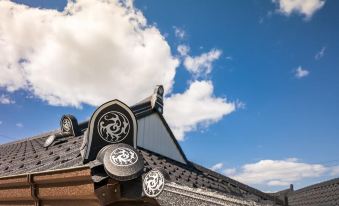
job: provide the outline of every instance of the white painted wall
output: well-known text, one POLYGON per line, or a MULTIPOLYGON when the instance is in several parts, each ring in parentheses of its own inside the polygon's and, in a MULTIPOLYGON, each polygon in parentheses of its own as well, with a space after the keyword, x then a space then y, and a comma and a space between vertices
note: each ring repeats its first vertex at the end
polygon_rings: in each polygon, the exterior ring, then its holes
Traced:
POLYGON ((148 150, 152 151, 180 162, 186 163, 184 159, 179 151, 170 135, 162 121, 157 113, 155 113, 138 120, 138 126, 137 145, 148 150))

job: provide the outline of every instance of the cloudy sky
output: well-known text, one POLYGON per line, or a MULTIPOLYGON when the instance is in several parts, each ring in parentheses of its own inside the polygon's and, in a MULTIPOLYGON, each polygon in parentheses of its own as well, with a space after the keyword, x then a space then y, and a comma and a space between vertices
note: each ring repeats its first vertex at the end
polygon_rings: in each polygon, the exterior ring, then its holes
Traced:
POLYGON ((56 128, 61 116, 68 113, 75 115, 79 121, 88 119, 96 107, 108 100, 117 98, 131 105, 150 95, 157 84, 164 85, 166 93, 164 114, 189 159, 245 183, 265 191, 275 191, 286 188, 292 183, 298 188, 324 180, 339 177, 339 171, 339 63, 339 2, 334 0, 274 0, 228 1, 216 0, 208 4, 204 1, 155 1, 138 0, 134 1, 86 0, 67 1, 63 0, 21 0, 11 1, 1 0, 0 5, 0 143, 34 135, 56 128))

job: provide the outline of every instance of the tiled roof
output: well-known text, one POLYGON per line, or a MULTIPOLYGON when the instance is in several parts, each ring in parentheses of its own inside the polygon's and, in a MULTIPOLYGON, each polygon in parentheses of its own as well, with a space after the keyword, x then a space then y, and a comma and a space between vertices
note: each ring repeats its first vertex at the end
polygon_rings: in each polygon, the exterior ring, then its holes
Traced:
POLYGON ((213 191, 217 191, 223 193, 234 195, 261 202, 270 201, 280 203, 282 204, 282 201, 267 194, 243 184, 225 176, 221 175, 201 166, 191 162, 187 164, 183 164, 179 162, 170 159, 146 150, 141 148, 141 152, 146 162, 146 166, 147 170, 158 167, 165 169, 169 174, 172 180, 177 183, 187 186, 191 188, 204 188, 213 191))
MULTIPOLYGON (((82 158, 80 153, 80 149, 83 138, 83 134, 77 137, 71 136, 62 138, 52 145, 47 148, 43 147, 44 143, 48 136, 44 135, 8 144, 0 145, 0 177, 16 175, 27 173, 46 171, 73 167, 82 165, 82 158)), ((274 200, 271 196, 231 179, 204 168, 193 163, 185 164, 170 159, 142 148, 139 148, 145 162, 145 173, 153 168, 163 168, 169 173, 171 180, 179 184, 194 188, 205 188, 212 191, 216 191, 241 197, 249 198, 261 201, 274 200)))
MULTIPOLYGON (((143 148, 138 148, 144 160, 144 171, 145 173, 155 168, 162 168, 168 173, 173 183, 189 188, 196 189, 202 189, 220 194, 229 195, 245 200, 253 200, 261 204, 278 205, 284 205, 283 199, 287 200, 288 195, 288 205, 296 206, 317 205, 339 205, 339 178, 294 191, 293 188, 279 193, 271 194, 265 193, 208 169, 187 160, 184 154, 173 135, 171 136, 173 140, 184 158, 187 164, 182 163, 143 148)), ((0 145, 0 177, 11 176, 36 172, 41 172, 53 170, 71 168, 79 166, 83 166, 83 159, 80 152, 84 137, 84 132, 88 126, 88 122, 83 122, 78 125, 80 132, 78 136, 62 136, 58 138, 48 147, 43 147, 48 136, 61 132, 58 130, 34 137, 0 145)), ((137 119, 141 119, 157 111, 162 118, 162 100, 151 96, 131 107, 131 108, 137 119)), ((93 169, 94 165, 88 165, 92 170, 92 180, 98 180, 109 177, 104 171, 101 175, 101 168, 93 169)), ((162 120, 167 127, 165 120, 162 120)))
MULTIPOLYGON (((61 138, 50 146, 45 148, 44 143, 49 136, 55 133, 59 132, 58 130, 37 136, 5 144, 0 145, 0 177, 4 176, 35 172, 58 169, 81 165, 82 163, 82 158, 80 152, 80 148, 83 141, 83 135, 77 136, 70 136, 61 138)), ((153 100, 151 96, 131 107, 132 110, 137 119, 144 117, 156 111, 156 107, 152 106, 152 101, 158 102, 162 102, 157 99, 153 100)), ((79 129, 84 133, 88 126, 88 121, 86 121, 78 124, 79 129)))
POLYGON ((49 147, 45 148, 43 147, 44 143, 48 136, 42 136, 16 142, 9 144, 0 145, 0 177, 4 176, 35 172, 71 167, 76 166, 82 164, 81 157, 79 149, 82 143, 83 136, 74 137, 72 136, 64 138, 57 142, 53 145, 49 147))
MULTIPOLYGON (((49 147, 44 147, 45 140, 51 135, 59 132, 59 130, 34 137, 6 144, 0 145, 0 177, 10 176, 29 173, 69 168, 83 165, 83 160, 80 151, 84 136, 84 132, 88 126, 88 122, 84 122, 79 124, 80 135, 76 136, 59 137, 49 147)), ((152 169, 161 167, 167 171, 172 181, 178 184, 192 188, 202 188, 223 194, 233 195, 239 197, 253 200, 263 203, 271 203, 275 202, 281 205, 282 201, 277 198, 250 187, 246 185, 229 178, 198 165, 188 161, 187 164, 181 163, 143 148, 138 148, 144 159, 145 168, 143 172, 147 172, 152 169)), ((131 107, 131 108, 137 119, 142 118, 155 112, 162 113, 162 99, 153 95, 148 98, 131 107)), ((92 169, 93 181, 96 178, 106 178, 107 174, 100 174, 100 168, 96 177, 96 171, 92 169)), ((183 157, 187 159, 175 139, 173 139, 183 157)))
POLYGON ((330 206, 339 205, 339 178, 337 178, 328 181, 313 185, 295 191, 289 194, 288 199, 288 201, 289 205, 294 206, 330 206))

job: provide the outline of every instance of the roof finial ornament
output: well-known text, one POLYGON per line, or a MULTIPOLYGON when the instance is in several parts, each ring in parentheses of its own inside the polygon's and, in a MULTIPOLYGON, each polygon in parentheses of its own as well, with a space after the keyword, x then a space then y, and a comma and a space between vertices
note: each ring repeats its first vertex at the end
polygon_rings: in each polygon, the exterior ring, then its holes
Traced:
POLYGON ((152 108, 157 110, 158 112, 162 114, 163 112, 163 101, 164 91, 164 87, 161 85, 157 85, 155 88, 154 92, 152 96, 152 100, 151 103, 152 108))
POLYGON ((108 175, 113 178, 119 181, 125 181, 129 180, 134 179, 140 176, 143 170, 144 166, 144 161, 142 156, 140 152, 130 145, 122 143, 112 144, 107 145, 100 150, 97 155, 96 160, 103 164, 105 170, 108 175))
POLYGON ((113 100, 108 102, 107 102, 97 108, 97 109, 93 114, 90 120, 88 129, 85 136, 84 141, 86 141, 84 144, 83 159, 85 163, 95 160, 98 152, 102 148, 107 145, 111 144, 124 143, 133 147, 136 148, 137 123, 136 118, 134 114, 130 108, 122 102, 118 100, 113 100))
POLYGON ((61 119, 60 120, 60 132, 50 135, 46 140, 44 144, 45 149, 46 148, 52 145, 54 145, 58 143, 64 142, 66 137, 73 136, 79 136, 81 132, 76 118, 72 115, 68 114, 67 115, 63 115, 61 119))
POLYGON ((80 135, 80 131, 77 120, 73 115, 67 114, 68 115, 63 115, 60 121, 61 133, 68 133, 69 135, 76 136, 80 135))

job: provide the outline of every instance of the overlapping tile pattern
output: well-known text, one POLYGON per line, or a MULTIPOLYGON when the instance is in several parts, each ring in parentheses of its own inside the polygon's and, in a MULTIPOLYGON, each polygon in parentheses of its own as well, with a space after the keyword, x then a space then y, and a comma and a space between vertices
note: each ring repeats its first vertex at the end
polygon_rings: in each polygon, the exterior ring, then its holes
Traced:
POLYGON ((317 184, 294 191, 288 198, 289 205, 294 206, 335 206, 339 205, 339 178, 337 178, 332 180, 317 184))
POLYGON ((26 140, 15 142, 11 144, 0 145, 0 176, 5 176, 50 170, 75 166, 81 164, 81 157, 79 149, 82 143, 82 136, 76 137, 67 137, 62 141, 47 148, 44 148, 43 145, 45 141, 48 136, 42 136, 44 137, 33 138, 26 140))
POLYGON ((279 199, 271 196, 267 194, 231 179, 222 175, 216 173, 193 163, 186 165, 146 150, 142 149, 141 152, 144 158, 145 162, 145 173, 154 168, 162 168, 166 170, 170 176, 172 181, 177 183, 183 185, 193 188, 203 188, 211 191, 215 191, 242 197, 264 203, 281 205, 284 203, 279 199))
MULTIPOLYGON (((43 144, 49 135, 45 135, 7 144, 0 145, 0 177, 36 172, 59 169, 68 168, 82 165, 82 160, 80 152, 80 148, 83 139, 83 135, 76 137, 72 136, 62 139, 48 147, 44 149, 43 144)), ((212 191, 216 191, 242 197, 254 199, 257 201, 274 201, 273 197, 249 187, 241 187, 242 183, 236 184, 237 182, 221 175, 217 176, 210 171, 194 164, 190 164, 186 165, 146 150, 139 147, 145 162, 145 173, 153 168, 161 167, 167 171, 174 182, 193 188, 204 188, 212 191)))

